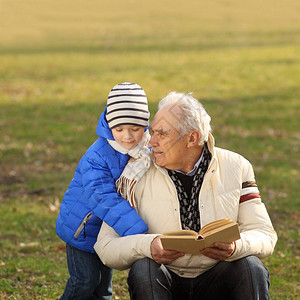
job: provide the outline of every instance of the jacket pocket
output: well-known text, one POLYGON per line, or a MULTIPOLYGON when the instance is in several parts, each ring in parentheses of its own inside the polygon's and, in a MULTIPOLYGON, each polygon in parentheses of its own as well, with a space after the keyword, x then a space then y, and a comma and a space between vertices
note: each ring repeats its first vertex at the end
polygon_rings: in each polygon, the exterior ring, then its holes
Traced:
POLYGON ((79 236, 82 230, 84 230, 84 238, 86 237, 85 232, 85 226, 90 219, 91 219, 93 215, 90 213, 88 213, 84 218, 83 220, 77 229, 74 235, 74 237, 76 240, 79 236))

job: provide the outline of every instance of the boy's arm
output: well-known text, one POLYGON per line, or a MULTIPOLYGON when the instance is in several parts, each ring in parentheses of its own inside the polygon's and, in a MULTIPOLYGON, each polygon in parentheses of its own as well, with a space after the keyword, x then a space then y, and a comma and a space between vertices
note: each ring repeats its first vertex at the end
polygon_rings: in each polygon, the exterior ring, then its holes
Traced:
POLYGON ((82 178, 85 193, 88 200, 88 204, 94 214, 104 221, 116 231, 121 236, 125 236, 134 234, 145 233, 148 231, 148 227, 142 219, 124 198, 120 197, 116 190, 115 181, 105 161, 98 155, 97 159, 93 158, 89 158, 86 160, 82 169, 83 174, 82 178))

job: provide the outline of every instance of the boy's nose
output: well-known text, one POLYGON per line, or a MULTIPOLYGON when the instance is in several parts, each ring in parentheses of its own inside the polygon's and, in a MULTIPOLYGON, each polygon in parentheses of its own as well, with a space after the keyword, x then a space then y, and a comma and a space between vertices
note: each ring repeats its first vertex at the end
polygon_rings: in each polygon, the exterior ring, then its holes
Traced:
POLYGON ((126 130, 125 133, 125 138, 131 138, 132 136, 131 132, 128 130, 126 130))

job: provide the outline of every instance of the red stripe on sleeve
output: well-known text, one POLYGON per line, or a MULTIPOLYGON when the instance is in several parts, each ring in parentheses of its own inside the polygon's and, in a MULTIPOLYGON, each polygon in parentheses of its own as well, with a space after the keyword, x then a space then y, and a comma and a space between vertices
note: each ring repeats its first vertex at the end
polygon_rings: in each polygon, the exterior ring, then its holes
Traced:
POLYGON ((261 198, 259 193, 249 193, 251 194, 247 194, 240 197, 240 201, 238 202, 242 203, 246 201, 251 200, 257 198, 261 198))

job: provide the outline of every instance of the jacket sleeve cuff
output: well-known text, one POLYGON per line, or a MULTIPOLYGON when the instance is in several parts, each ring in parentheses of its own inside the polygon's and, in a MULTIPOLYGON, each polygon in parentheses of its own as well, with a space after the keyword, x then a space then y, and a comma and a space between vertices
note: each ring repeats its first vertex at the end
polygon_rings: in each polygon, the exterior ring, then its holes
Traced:
POLYGON ((240 254, 242 246, 242 240, 240 239, 236 241, 235 242, 235 246, 236 244, 235 250, 232 255, 228 258, 227 257, 226 261, 232 261, 236 260, 240 258, 240 254))

